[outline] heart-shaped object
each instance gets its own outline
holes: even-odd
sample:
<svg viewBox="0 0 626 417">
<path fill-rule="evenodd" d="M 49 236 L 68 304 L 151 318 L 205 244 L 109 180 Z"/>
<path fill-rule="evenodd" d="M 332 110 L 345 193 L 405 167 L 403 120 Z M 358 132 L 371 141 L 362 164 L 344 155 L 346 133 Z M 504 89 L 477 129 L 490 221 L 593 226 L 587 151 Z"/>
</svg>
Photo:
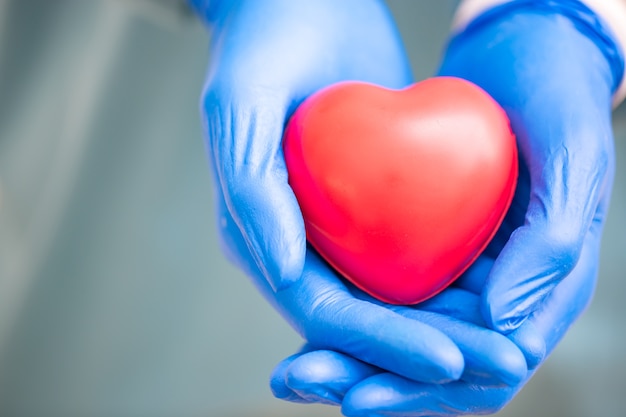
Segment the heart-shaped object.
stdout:
<svg viewBox="0 0 626 417">
<path fill-rule="evenodd" d="M 434 77 L 401 90 L 391 90 L 362 82 L 343 82 L 320 90 L 302 103 L 290 119 L 284 135 L 284 152 L 290 183 L 301 207 L 309 242 L 336 270 L 362 290 L 383 301 L 395 304 L 413 304 L 424 300 L 441 291 L 466 270 L 486 246 L 501 223 L 513 197 L 518 172 L 517 149 L 508 119 L 502 108 L 484 91 L 470 82 L 452 77 Z"/>
</svg>

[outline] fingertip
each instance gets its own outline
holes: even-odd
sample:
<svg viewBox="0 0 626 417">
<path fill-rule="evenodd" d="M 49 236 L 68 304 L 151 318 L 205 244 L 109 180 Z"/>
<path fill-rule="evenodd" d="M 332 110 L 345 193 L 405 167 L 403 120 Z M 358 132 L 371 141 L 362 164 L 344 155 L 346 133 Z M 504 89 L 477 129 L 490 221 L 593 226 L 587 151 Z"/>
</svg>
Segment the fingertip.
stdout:
<svg viewBox="0 0 626 417">
<path fill-rule="evenodd" d="M 238 226 L 259 269 L 263 274 L 274 292 L 284 290 L 292 286 L 301 276 L 304 268 L 306 249 L 306 234 L 302 217 L 295 198 L 281 181 L 275 178 L 265 179 L 258 179 L 252 180 L 241 180 L 241 184 L 230 190 L 230 200 L 229 209 Z"/>
<path fill-rule="evenodd" d="M 357 386 L 358 389 L 351 390 L 345 397 L 341 407 L 341 412 L 347 417 L 354 417 L 369 416 L 375 410 L 379 409 L 381 405 L 387 403 L 392 395 L 391 390 L 381 387 L 377 384 L 370 383 L 367 381 Z"/>
<path fill-rule="evenodd" d="M 314 386 L 327 384 L 342 377 L 342 367 L 337 366 L 337 362 L 332 359 L 329 351 L 314 351 L 300 357 L 292 362 L 286 370 L 286 382 L 289 387 L 296 390 L 309 390 Z"/>
<path fill-rule="evenodd" d="M 272 393 L 275 398 L 283 400 L 292 402 L 296 401 L 301 398 L 296 394 L 284 384 L 284 380 L 276 379 L 271 378 L 270 383 L 270 389 Z"/>
<path fill-rule="evenodd" d="M 510 344 L 510 346 L 505 348 L 501 348 L 493 362 L 494 368 L 494 377 L 496 380 L 509 386 L 517 386 L 527 375 L 527 366 L 525 358 L 522 352 L 517 347 Z"/>
<path fill-rule="evenodd" d="M 286 290 L 290 288 L 298 280 L 292 274 L 284 275 L 280 272 L 272 272 L 275 271 L 280 271 L 280 269 L 274 268 L 266 268 L 267 270 L 265 274 L 267 280 L 271 287 L 274 292 L 278 292 Z"/>
<path fill-rule="evenodd" d="M 400 365 L 403 367 L 398 371 L 394 368 L 385 368 L 393 371 L 411 380 L 418 382 L 437 384 L 442 384 L 459 380 L 463 374 L 465 367 L 465 361 L 464 356 L 460 349 L 449 337 L 442 333 L 436 332 L 428 333 L 423 329 L 420 336 L 426 341 L 416 341 L 419 346 L 413 345 L 405 353 L 414 352 L 422 356 L 411 355 L 406 357 L 410 361 Z"/>
<path fill-rule="evenodd" d="M 507 335 L 520 327 L 541 306 L 552 291 L 571 270 L 578 258 L 579 249 L 576 238 L 572 237 L 572 232 L 563 233 L 561 223 L 546 225 L 545 216 L 527 214 L 526 225 L 515 230 L 496 260 L 490 272 L 481 296 L 481 312 L 488 327 Z"/>
<path fill-rule="evenodd" d="M 467 365 L 462 380 L 468 383 L 483 386 L 500 386 L 504 385 L 517 386 L 527 375 L 526 361 L 523 352 L 510 340 L 504 336 L 488 330 L 482 329 L 482 334 L 473 336 L 466 340 L 458 340 L 466 354 Z"/>
<path fill-rule="evenodd" d="M 466 324 L 449 328 L 449 335 L 464 354 L 465 369 L 461 379 L 474 384 L 489 386 L 499 386 L 503 384 L 514 386 L 524 379 L 527 373 L 526 362 L 523 352 L 510 340 L 504 336 L 480 326 Z"/>
<path fill-rule="evenodd" d="M 440 334 L 432 334 L 430 335 L 423 333 L 423 337 L 427 337 L 427 342 L 429 346 L 435 346 L 438 348 L 415 349 L 412 351 L 419 352 L 426 352 L 425 356 L 428 358 L 428 362 L 422 361 L 418 361 L 413 368 L 413 374 L 408 372 L 403 375 L 414 381 L 437 384 L 441 384 L 459 380 L 463 374 L 465 367 L 465 361 L 464 356 L 459 348 L 446 334 L 436 332 Z"/>
<path fill-rule="evenodd" d="M 401 404 L 412 403 L 415 397 L 428 397 L 427 392 L 421 392 L 422 384 L 406 380 L 394 374 L 380 374 L 366 380 L 357 385 L 345 395 L 341 410 L 344 415 L 351 417 L 382 415 L 385 411 L 394 410 L 394 415 L 405 414 L 397 407 Z"/>
<path fill-rule="evenodd" d="M 286 385 L 300 396 L 314 402 L 336 405 L 341 403 L 346 392 L 355 384 L 377 372 L 375 368 L 359 361 L 336 352 L 323 350 L 308 353 L 298 358 L 291 363 L 286 370 Z"/>
<path fill-rule="evenodd" d="M 530 321 L 526 321 L 522 326 L 508 335 L 509 339 L 518 346 L 524 355 L 528 370 L 533 370 L 541 364 L 545 358 L 547 351 L 545 340 Z"/>
<path fill-rule="evenodd" d="M 302 275 L 304 268 L 306 249 L 306 244 L 297 237 L 293 240 L 286 237 L 275 240 L 274 244 L 267 245 L 257 258 L 259 266 L 269 284 L 274 292 L 286 290 L 298 281 Z M 252 246 L 259 246 L 253 244 Z"/>
<path fill-rule="evenodd" d="M 291 358 L 287 358 L 279 363 L 274 369 L 271 374 L 269 383 L 271 392 L 275 398 L 292 402 L 303 402 L 303 399 L 287 386 L 286 381 L 286 371 L 293 359 Z"/>
<path fill-rule="evenodd" d="M 441 362 L 443 365 L 443 375 L 439 383 L 455 381 L 460 379 L 465 369 L 465 361 L 462 353 L 456 345 L 455 345 L 446 349 L 442 349 Z"/>
<path fill-rule="evenodd" d="M 276 251 L 277 255 L 274 259 L 279 259 L 279 262 L 276 266 L 276 274 L 273 276 L 277 277 L 273 285 L 276 291 L 281 291 L 290 287 L 299 280 L 303 273 L 306 248 L 304 243 L 298 242 L 292 245 L 285 245 L 280 249 Z"/>
</svg>

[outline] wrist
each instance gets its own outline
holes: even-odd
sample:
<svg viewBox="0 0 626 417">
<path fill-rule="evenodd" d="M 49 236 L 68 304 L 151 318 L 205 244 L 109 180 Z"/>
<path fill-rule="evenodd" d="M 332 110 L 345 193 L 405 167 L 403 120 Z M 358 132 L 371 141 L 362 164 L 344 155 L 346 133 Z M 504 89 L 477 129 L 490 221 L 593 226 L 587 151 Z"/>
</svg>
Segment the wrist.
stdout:
<svg viewBox="0 0 626 417">
<path fill-rule="evenodd" d="M 615 83 L 613 87 L 613 105 L 617 106 L 626 96 L 626 74 L 624 70 L 623 58 L 626 51 L 626 0 L 588 0 L 564 2 L 557 2 L 549 0 L 462 0 L 455 14 L 452 25 L 452 33 L 459 33 L 463 31 L 478 17 L 489 10 L 508 5 L 513 7 L 513 3 L 527 7 L 552 7 L 557 13 L 559 9 L 567 9 L 568 6 L 559 3 L 570 3 L 572 8 L 576 10 L 573 16 L 567 16 L 572 20 L 579 19 L 573 23 L 582 23 L 585 28 L 585 32 L 594 37 L 594 41 L 602 51 L 609 61 L 614 73 Z M 579 12 L 583 11 L 581 19 Z"/>
</svg>

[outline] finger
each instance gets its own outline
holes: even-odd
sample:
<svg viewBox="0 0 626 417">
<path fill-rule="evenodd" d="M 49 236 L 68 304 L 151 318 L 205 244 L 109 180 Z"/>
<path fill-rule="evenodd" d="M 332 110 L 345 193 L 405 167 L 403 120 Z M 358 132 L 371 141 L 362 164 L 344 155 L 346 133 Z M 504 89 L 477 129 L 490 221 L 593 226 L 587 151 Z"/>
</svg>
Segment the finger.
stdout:
<svg viewBox="0 0 626 417">
<path fill-rule="evenodd" d="M 542 334 L 531 321 L 526 321 L 523 325 L 518 328 L 507 335 L 507 338 L 510 340 L 523 352 L 528 370 L 532 370 L 538 367 L 543 362 L 547 355 L 547 349 L 545 339 Z"/>
<path fill-rule="evenodd" d="M 453 341 L 439 330 L 418 321 L 404 317 L 382 306 L 355 298 L 327 265 L 314 252 L 308 251 L 303 278 L 286 290 L 275 295 L 276 304 L 300 334 L 312 344 L 320 348 L 343 352 L 369 364 L 388 370 L 418 381 L 440 383 L 458 379 L 462 374 L 464 366 L 463 356 Z"/>
<path fill-rule="evenodd" d="M 446 315 L 483 327 L 487 327 L 480 311 L 480 298 L 473 293 L 467 294 L 467 291 L 453 287 L 448 289 L 431 299 L 419 305 L 421 309 Z M 514 343 L 523 353 L 528 369 L 534 369 L 544 360 L 546 353 L 545 340 L 532 323 L 520 327 L 507 335 L 508 339 Z M 473 265 L 466 274 L 465 282 L 460 285 L 474 287 L 474 283 L 484 281 L 493 262 L 489 258 L 477 265 Z"/>
<path fill-rule="evenodd" d="M 285 385 L 300 397 L 310 402 L 322 403 L 333 405 L 340 405 L 346 392 L 357 383 L 382 371 L 377 368 L 337 352 L 326 350 L 320 350 L 300 355 L 289 363 L 286 369 L 282 370 Z"/>
<path fill-rule="evenodd" d="M 534 115 L 535 119 L 543 117 L 547 120 L 535 120 L 535 125 L 546 127 L 545 131 L 522 132 L 522 150 L 532 162 L 529 166 L 531 182 L 531 193 L 524 225 L 513 232 L 493 266 L 483 294 L 483 314 L 489 326 L 500 331 L 509 332 L 518 327 L 543 301 L 552 290 L 574 267 L 578 261 L 584 238 L 597 211 L 609 164 L 610 134 L 602 129 L 606 121 L 600 120 L 591 126 L 576 123 L 572 114 L 564 120 L 570 125 L 566 127 L 552 126 L 547 115 Z"/>
<path fill-rule="evenodd" d="M 302 403 L 310 403 L 311 401 L 298 395 L 298 393 L 291 389 L 287 384 L 287 377 L 286 379 L 287 370 L 292 363 L 298 358 L 304 354 L 303 349 L 297 353 L 281 361 L 274 369 L 270 377 L 270 388 L 274 396 L 279 399 L 291 402 Z"/>
<path fill-rule="evenodd" d="M 443 299 L 456 300 L 459 304 L 470 308 L 455 308 L 451 310 L 441 305 L 443 314 L 403 307 L 393 307 L 394 311 L 406 317 L 435 327 L 448 336 L 459 348 L 463 355 L 465 362 L 465 368 L 461 380 L 484 385 L 516 385 L 526 376 L 527 368 L 525 356 L 521 350 L 505 336 L 479 325 L 474 324 L 466 319 L 472 319 L 478 316 L 478 297 L 463 290 L 456 290 L 441 298 L 443 305 Z M 434 310 L 439 309 L 434 306 L 439 301 L 434 301 L 429 304 Z M 453 315 L 458 314 L 461 318 L 457 318 Z M 475 311 L 467 313 L 467 309 Z"/>
<path fill-rule="evenodd" d="M 520 387 L 493 387 L 487 388 L 462 381 L 439 385 L 418 383 L 390 373 L 383 373 L 371 377 L 354 386 L 345 396 L 342 405 L 342 413 L 348 417 L 367 416 L 394 416 L 401 417 L 454 416 L 472 414 L 489 414 L 497 412 L 510 400 Z"/>
<path fill-rule="evenodd" d="M 540 310 L 535 313 L 528 320 L 545 339 L 547 353 L 551 352 L 563 336 L 589 304 L 592 298 L 597 280 L 600 253 L 602 221 L 598 219 L 593 223 L 585 239 L 583 247 L 579 261 L 574 269 L 553 291 Z"/>
<path fill-rule="evenodd" d="M 304 260 L 306 241 L 304 225 L 297 201 L 287 181 L 287 173 L 281 148 L 283 128 L 289 104 L 271 91 L 254 91 L 254 99 L 248 100 L 234 97 L 235 93 L 208 88 L 204 94 L 203 110 L 208 148 L 215 170 L 216 178 L 222 191 L 226 205 L 258 267 L 270 284 L 273 290 L 283 289 L 301 276 Z"/>
</svg>

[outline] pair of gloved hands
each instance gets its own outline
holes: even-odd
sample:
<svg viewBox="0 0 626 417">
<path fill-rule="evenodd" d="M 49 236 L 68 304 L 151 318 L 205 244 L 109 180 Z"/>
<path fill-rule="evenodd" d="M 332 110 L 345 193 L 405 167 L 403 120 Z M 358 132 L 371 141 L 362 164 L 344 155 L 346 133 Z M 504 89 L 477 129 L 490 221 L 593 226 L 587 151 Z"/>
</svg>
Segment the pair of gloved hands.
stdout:
<svg viewBox="0 0 626 417">
<path fill-rule="evenodd" d="M 598 267 L 600 237 L 608 206 L 614 169 L 611 112 L 612 94 L 622 77 L 623 60 L 612 37 L 593 13 L 578 1 L 519 1 L 493 9 L 479 17 L 449 43 L 439 74 L 466 78 L 489 92 L 508 114 L 520 148 L 520 176 L 513 204 L 495 239 L 465 275 L 438 296 L 416 306 L 391 306 L 372 299 L 339 278 L 306 244 L 304 225 L 296 199 L 288 184 L 281 143 L 284 125 L 299 103 L 318 89 L 343 80 L 360 80 L 400 89 L 412 82 L 407 58 L 390 14 L 378 0 L 294 2 L 288 0 L 190 1 L 212 27 L 211 64 L 203 96 L 202 112 L 213 175 L 223 249 L 232 261 L 244 269 L 267 299 L 308 342 L 304 350 L 278 364 L 270 381 L 276 397 L 292 401 L 340 404 L 345 415 L 451 415 L 493 412 L 505 405 L 524 384 L 591 300 Z"/>
</svg>

